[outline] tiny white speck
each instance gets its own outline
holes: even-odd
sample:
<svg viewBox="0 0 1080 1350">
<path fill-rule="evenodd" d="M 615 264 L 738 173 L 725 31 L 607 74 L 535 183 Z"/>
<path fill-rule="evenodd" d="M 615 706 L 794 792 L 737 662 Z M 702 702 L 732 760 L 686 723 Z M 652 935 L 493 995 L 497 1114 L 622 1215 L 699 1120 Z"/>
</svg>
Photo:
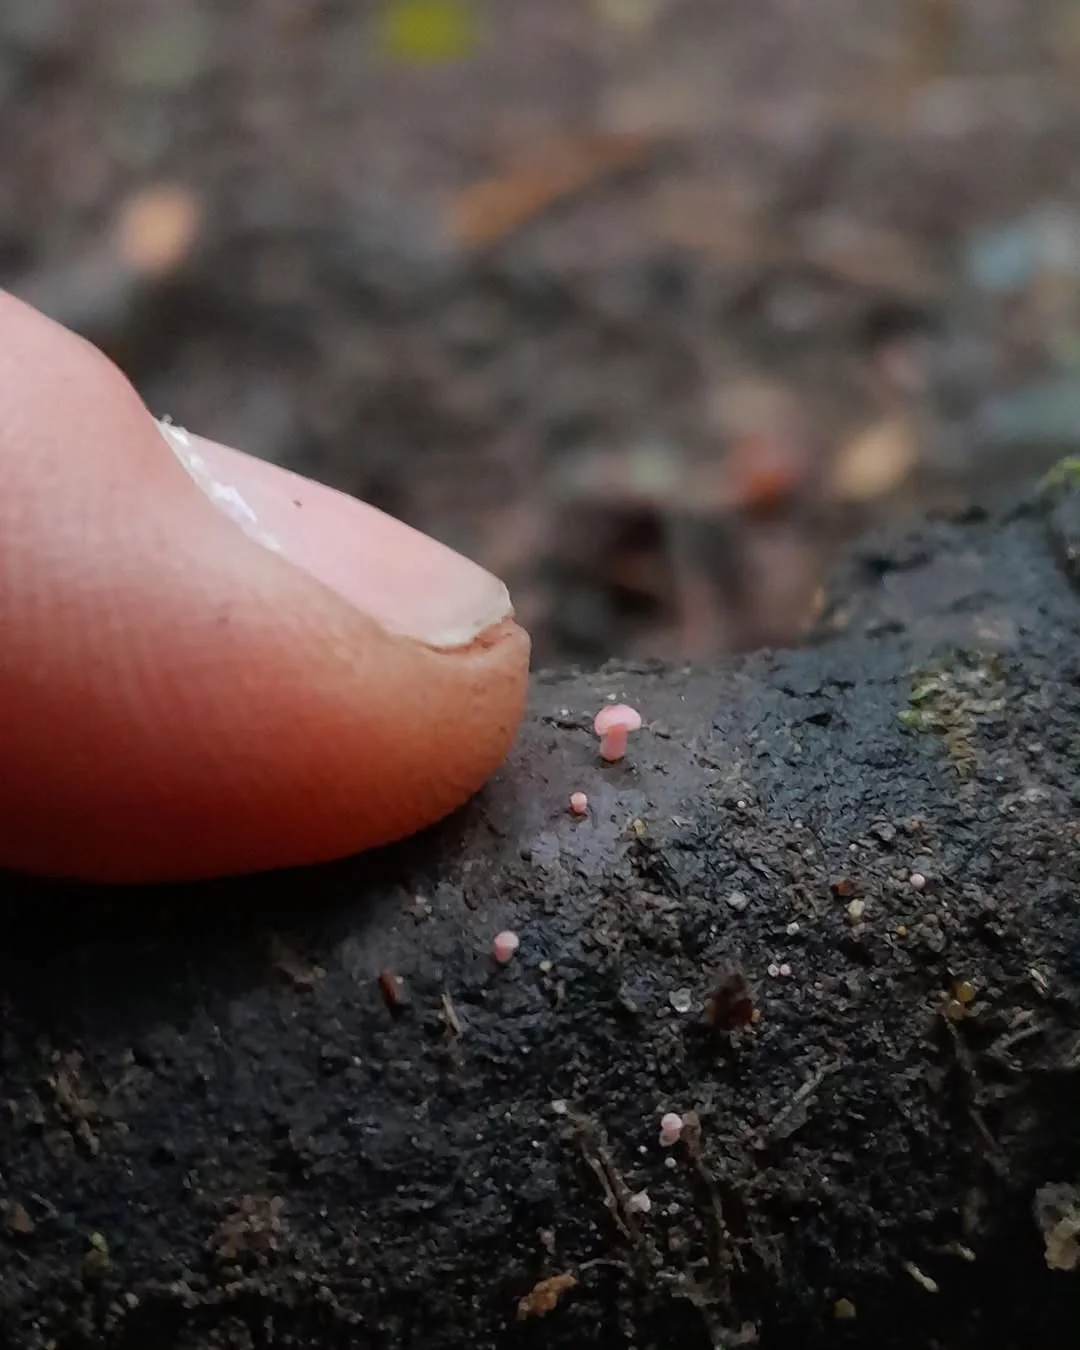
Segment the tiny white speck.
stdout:
<svg viewBox="0 0 1080 1350">
<path fill-rule="evenodd" d="M 685 988 L 681 988 L 673 991 L 669 994 L 669 1002 L 674 1011 L 680 1014 L 684 1014 L 690 1011 L 692 1004 L 692 996 L 690 990 Z"/>
</svg>

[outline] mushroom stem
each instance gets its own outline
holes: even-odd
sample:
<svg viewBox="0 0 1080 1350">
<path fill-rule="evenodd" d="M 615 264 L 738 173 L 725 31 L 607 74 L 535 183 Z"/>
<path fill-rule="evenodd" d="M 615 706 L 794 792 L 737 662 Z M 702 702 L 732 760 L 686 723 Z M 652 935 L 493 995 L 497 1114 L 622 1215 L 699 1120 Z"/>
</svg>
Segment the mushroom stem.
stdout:
<svg viewBox="0 0 1080 1350">
<path fill-rule="evenodd" d="M 619 725 L 605 733 L 601 740 L 599 751 L 601 758 L 610 762 L 618 761 L 625 756 L 628 744 L 628 731 L 625 726 Z"/>
</svg>

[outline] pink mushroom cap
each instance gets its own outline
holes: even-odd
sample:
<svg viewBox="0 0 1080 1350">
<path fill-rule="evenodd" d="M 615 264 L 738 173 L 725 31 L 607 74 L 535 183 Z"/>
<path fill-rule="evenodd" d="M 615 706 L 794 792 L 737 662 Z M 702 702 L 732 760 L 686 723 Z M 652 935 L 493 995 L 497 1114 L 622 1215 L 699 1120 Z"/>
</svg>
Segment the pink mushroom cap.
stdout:
<svg viewBox="0 0 1080 1350">
<path fill-rule="evenodd" d="M 594 731 L 597 736 L 603 737 L 614 731 L 621 729 L 627 732 L 640 730 L 642 726 L 641 714 L 627 705 L 619 704 L 601 708 L 594 721 Z"/>
<path fill-rule="evenodd" d="M 496 961 L 501 964 L 506 964 L 513 958 L 520 945 L 520 940 L 517 934 L 510 930 L 504 930 L 496 935 L 493 941 L 493 954 Z"/>
<path fill-rule="evenodd" d="M 668 1112 L 662 1118 L 660 1124 L 660 1144 L 665 1147 L 670 1147 L 680 1139 L 685 1122 L 679 1114 Z"/>
<path fill-rule="evenodd" d="M 642 725 L 641 715 L 634 709 L 626 705 L 613 705 L 601 709 L 594 721 L 594 731 L 601 739 L 600 756 L 607 761 L 616 761 L 622 758 L 626 751 L 629 733 L 640 729 Z"/>
</svg>

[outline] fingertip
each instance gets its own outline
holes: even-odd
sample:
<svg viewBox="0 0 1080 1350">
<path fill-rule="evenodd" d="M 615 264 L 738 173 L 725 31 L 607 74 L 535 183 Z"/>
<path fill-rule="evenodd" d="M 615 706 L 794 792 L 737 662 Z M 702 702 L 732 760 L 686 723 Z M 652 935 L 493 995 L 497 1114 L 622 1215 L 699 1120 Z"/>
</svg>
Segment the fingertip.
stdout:
<svg viewBox="0 0 1080 1350">
<path fill-rule="evenodd" d="M 424 536 L 329 489 L 223 447 L 201 442 L 203 476 L 174 455 L 124 379 L 92 348 L 15 301 L 0 302 L 0 333 L 25 356 L 0 365 L 0 459 L 6 528 L 0 577 L 0 692 L 8 725 L 0 749 L 0 863 L 27 871 L 106 882 L 170 881 L 319 862 L 401 838 L 449 813 L 482 785 L 508 751 L 524 709 L 530 645 L 498 580 Z"/>
</svg>

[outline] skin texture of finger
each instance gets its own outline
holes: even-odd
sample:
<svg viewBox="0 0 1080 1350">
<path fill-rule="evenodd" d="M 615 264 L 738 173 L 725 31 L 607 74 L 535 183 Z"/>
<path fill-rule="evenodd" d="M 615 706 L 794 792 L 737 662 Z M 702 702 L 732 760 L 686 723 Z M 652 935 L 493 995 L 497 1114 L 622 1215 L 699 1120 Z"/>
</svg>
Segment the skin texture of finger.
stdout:
<svg viewBox="0 0 1080 1350">
<path fill-rule="evenodd" d="M 346 498 L 209 443 L 195 442 L 212 474 L 243 479 L 244 506 L 257 502 L 271 547 L 238 525 L 170 448 L 130 385 L 97 351 L 16 301 L 0 293 L 0 866 L 96 881 L 180 880 L 320 861 L 390 842 L 443 817 L 484 783 L 508 751 L 524 707 L 529 645 L 497 583 L 466 561 Z M 351 564 L 350 530 L 359 541 Z"/>
</svg>

